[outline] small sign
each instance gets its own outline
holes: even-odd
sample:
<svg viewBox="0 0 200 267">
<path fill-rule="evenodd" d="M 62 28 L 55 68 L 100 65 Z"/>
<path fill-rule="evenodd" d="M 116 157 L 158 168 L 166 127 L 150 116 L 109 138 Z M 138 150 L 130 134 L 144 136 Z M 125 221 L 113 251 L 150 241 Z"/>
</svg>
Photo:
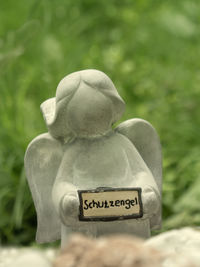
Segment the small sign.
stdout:
<svg viewBox="0 0 200 267">
<path fill-rule="evenodd" d="M 98 188 L 93 190 L 78 190 L 79 197 L 80 203 L 80 210 L 79 221 L 109 221 L 139 218 L 143 216 L 143 210 L 141 196 L 141 188 Z"/>
</svg>

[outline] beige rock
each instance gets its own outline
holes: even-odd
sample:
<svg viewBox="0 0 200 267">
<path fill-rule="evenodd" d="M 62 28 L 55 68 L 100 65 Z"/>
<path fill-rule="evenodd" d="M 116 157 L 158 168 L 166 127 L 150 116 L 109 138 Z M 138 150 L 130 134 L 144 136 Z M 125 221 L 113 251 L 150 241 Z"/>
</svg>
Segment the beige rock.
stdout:
<svg viewBox="0 0 200 267">
<path fill-rule="evenodd" d="M 0 267 L 51 267 L 56 254 L 56 250 L 54 249 L 47 249 L 43 250 L 32 248 L 19 248 L 11 247 L 7 248 L 5 247 L 1 247 L 0 250 Z"/>
<path fill-rule="evenodd" d="M 144 247 L 144 242 L 140 239 L 131 237 L 127 235 L 117 236 L 103 237 L 96 240 L 89 239 L 81 235 L 74 235 L 68 245 L 56 260 L 53 267 L 106 267 L 141 267 L 146 266 L 151 267 L 157 267 L 161 266 L 162 259 L 162 255 L 154 249 L 149 247 Z"/>
<path fill-rule="evenodd" d="M 29 252 L 22 254 L 16 259 L 14 259 L 16 260 L 7 266 L 9 267 L 37 267 L 51 267 L 51 265 L 49 261 L 47 259 L 42 253 L 34 251 L 29 251 Z"/>
</svg>

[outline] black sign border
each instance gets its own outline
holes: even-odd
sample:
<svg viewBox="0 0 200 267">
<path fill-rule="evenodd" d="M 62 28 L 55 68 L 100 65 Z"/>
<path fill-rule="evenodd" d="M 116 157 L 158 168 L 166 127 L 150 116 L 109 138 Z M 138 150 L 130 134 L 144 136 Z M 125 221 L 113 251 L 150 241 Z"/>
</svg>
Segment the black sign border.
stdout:
<svg viewBox="0 0 200 267">
<path fill-rule="evenodd" d="M 99 188 L 86 190 L 77 190 L 79 198 L 80 203 L 79 208 L 79 221 L 113 221 L 118 220 L 137 219 L 143 217 L 143 207 L 141 195 L 142 193 L 142 189 L 138 187 L 118 188 L 100 187 Z M 139 213 L 137 214 L 128 215 L 120 216 L 104 216 L 106 217 L 101 216 L 97 217 L 98 216 L 93 217 L 93 216 L 85 218 L 83 212 L 83 202 L 82 193 L 97 193 L 106 192 L 110 192 L 113 191 L 137 191 L 138 193 L 138 198 L 140 209 Z"/>
</svg>

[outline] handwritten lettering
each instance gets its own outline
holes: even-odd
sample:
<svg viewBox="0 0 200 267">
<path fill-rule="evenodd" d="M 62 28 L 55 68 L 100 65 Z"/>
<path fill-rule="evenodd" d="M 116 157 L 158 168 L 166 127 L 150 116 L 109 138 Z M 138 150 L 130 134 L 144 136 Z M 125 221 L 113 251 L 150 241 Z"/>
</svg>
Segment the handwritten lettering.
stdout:
<svg viewBox="0 0 200 267">
<path fill-rule="evenodd" d="M 134 199 L 117 200 L 113 201 L 109 200 L 111 201 L 106 200 L 102 201 L 95 201 L 93 198 L 93 200 L 89 202 L 87 199 L 85 200 L 84 201 L 83 209 L 86 210 L 95 208 L 99 209 L 100 208 L 108 208 L 125 207 L 126 209 L 130 209 L 132 207 L 136 205 L 138 205 L 138 200 L 136 196 Z"/>
</svg>

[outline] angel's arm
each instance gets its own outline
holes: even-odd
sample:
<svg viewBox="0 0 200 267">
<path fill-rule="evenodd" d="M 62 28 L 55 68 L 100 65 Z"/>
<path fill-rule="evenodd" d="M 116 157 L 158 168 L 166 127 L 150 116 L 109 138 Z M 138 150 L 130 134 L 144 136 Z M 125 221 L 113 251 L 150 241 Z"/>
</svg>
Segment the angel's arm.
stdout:
<svg viewBox="0 0 200 267">
<path fill-rule="evenodd" d="M 59 169 L 57 175 L 53 188 L 52 192 L 52 196 L 53 202 L 57 212 L 60 217 L 62 222 L 66 225 L 70 225 L 73 221 L 77 219 L 79 203 L 78 201 L 77 188 L 73 183 L 73 165 L 75 160 L 77 156 L 77 151 L 74 149 L 72 149 L 68 148 L 65 152 Z"/>
<path fill-rule="evenodd" d="M 138 172 L 135 176 L 131 185 L 133 187 L 141 187 L 142 189 L 142 194 L 143 212 L 144 214 L 143 219 L 152 217 L 159 211 L 161 203 L 161 198 L 159 190 L 157 185 L 152 174 L 139 154 L 137 154 L 137 157 L 140 158 L 140 167 L 141 171 Z M 132 168 L 137 168 L 134 163 L 133 165 L 132 163 Z M 129 159 L 133 158 L 134 157 L 129 155 Z"/>
<path fill-rule="evenodd" d="M 143 211 L 144 215 L 142 219 L 151 218 L 160 210 L 161 200 L 160 192 L 157 184 L 150 169 L 147 166 L 143 159 L 134 145 L 127 137 L 121 135 L 120 137 L 123 147 L 124 151 L 124 155 L 131 170 L 132 177 L 132 181 L 130 185 L 132 187 L 138 187 L 142 188 L 142 195 Z"/>
<path fill-rule="evenodd" d="M 158 213 L 158 212 L 161 208 L 161 197 L 158 189 L 156 184 L 149 184 L 148 181 L 145 185 L 145 181 L 152 180 L 151 178 L 150 180 L 151 173 L 145 172 L 141 172 L 137 175 L 138 181 L 138 186 L 142 187 L 142 196 L 143 210 L 144 216 L 143 214 L 143 219 L 149 218 L 149 219 L 153 217 L 154 215 Z"/>
</svg>

